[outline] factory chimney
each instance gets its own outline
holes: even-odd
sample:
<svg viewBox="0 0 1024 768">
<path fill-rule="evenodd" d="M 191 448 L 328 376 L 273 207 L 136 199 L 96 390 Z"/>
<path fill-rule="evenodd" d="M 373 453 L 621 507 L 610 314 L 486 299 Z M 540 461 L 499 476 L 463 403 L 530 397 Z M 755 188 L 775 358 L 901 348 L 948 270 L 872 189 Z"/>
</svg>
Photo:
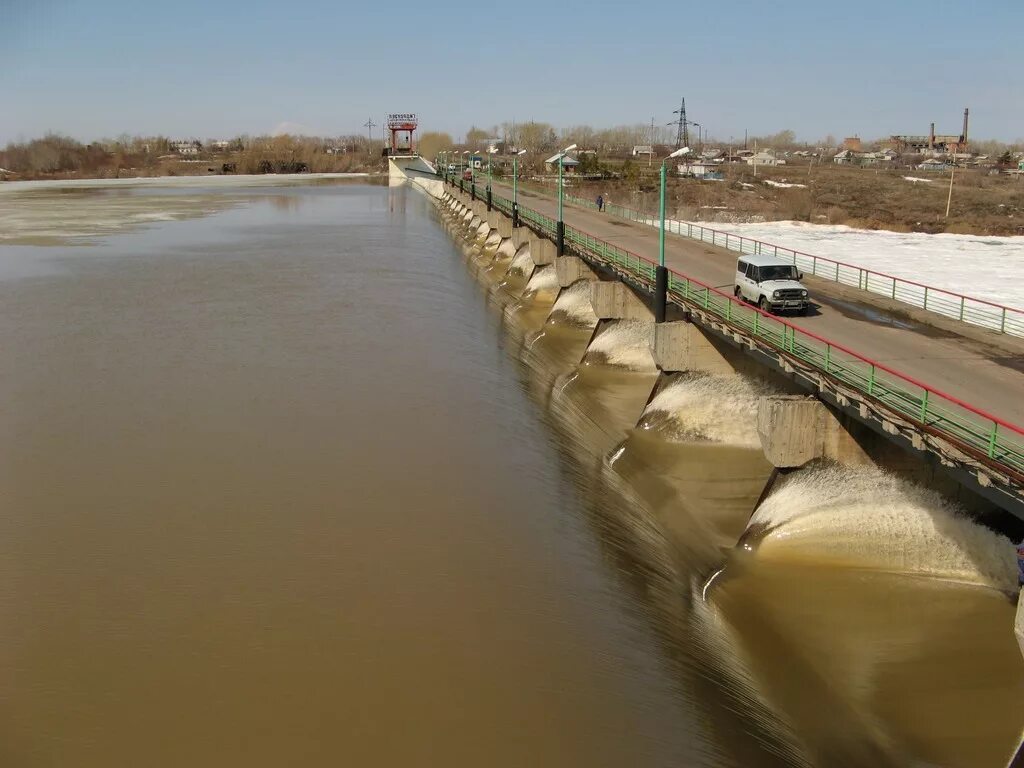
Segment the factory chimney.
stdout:
<svg viewBox="0 0 1024 768">
<path fill-rule="evenodd" d="M 969 109 L 965 107 L 964 111 L 963 126 L 962 136 L 960 138 L 961 144 L 966 144 L 968 139 L 968 127 Z"/>
<path fill-rule="evenodd" d="M 928 141 L 928 146 L 929 150 L 934 149 L 935 137 L 935 122 L 931 122 L 930 131 Z"/>
</svg>

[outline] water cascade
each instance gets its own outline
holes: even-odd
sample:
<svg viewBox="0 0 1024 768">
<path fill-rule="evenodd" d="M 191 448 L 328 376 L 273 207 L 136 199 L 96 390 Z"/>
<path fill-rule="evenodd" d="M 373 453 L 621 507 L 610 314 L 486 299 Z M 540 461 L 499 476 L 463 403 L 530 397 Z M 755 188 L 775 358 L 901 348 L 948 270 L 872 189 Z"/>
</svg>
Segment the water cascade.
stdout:
<svg viewBox="0 0 1024 768">
<path fill-rule="evenodd" d="M 705 440 L 754 449 L 761 448 L 756 429 L 758 398 L 772 391 L 768 386 L 756 380 L 737 375 L 727 376 L 695 374 L 681 374 L 661 389 L 648 405 L 638 425 L 641 430 L 656 430 L 670 440 Z"/>
<path fill-rule="evenodd" d="M 597 325 L 598 319 L 590 303 L 591 288 L 589 280 L 579 280 L 561 292 L 552 309 L 549 319 L 550 323 L 564 323 L 575 327 L 592 328 Z"/>
<path fill-rule="evenodd" d="M 657 368 L 652 355 L 650 344 L 652 323 L 638 320 L 612 320 L 600 329 L 588 348 L 583 365 L 608 365 L 626 369 L 631 371 L 655 373 Z"/>
<path fill-rule="evenodd" d="M 936 492 L 875 468 L 856 468 L 824 465 L 796 472 L 781 481 L 751 519 L 744 546 L 754 551 L 755 557 L 805 561 L 910 574 L 981 585 L 1011 594 L 1017 587 L 1015 548 L 1008 539 L 964 517 L 956 505 Z"/>
</svg>

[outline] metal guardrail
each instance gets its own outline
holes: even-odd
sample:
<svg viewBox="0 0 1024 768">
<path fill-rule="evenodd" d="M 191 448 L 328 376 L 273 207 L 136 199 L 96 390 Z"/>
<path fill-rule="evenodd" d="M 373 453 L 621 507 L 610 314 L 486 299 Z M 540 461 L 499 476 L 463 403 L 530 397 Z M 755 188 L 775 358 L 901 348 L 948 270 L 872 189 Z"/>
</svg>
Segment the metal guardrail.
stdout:
<svg viewBox="0 0 1024 768">
<path fill-rule="evenodd" d="M 924 430 L 945 438 L 970 453 L 1020 477 L 1024 477 L 1024 429 L 834 342 L 805 330 L 737 299 L 731 295 L 674 270 L 669 270 L 669 297 L 675 304 L 699 308 L 771 347 L 845 385 L 875 402 L 915 423 Z M 648 285 L 654 281 L 656 263 L 577 229 L 565 226 L 566 242 Z M 555 233 L 555 221 L 519 204 L 519 216 L 543 232 Z M 511 201 L 492 194 L 492 203 L 511 212 Z"/>
<path fill-rule="evenodd" d="M 666 220 L 666 231 L 742 254 L 769 254 L 788 261 L 804 272 L 819 278 L 850 286 L 972 325 L 1014 336 L 1024 337 L 1024 310 L 938 288 L 862 267 L 684 221 Z M 607 202 L 603 210 L 610 215 L 658 228 L 661 223 L 655 215 Z M 598 210 L 595 201 L 564 194 L 563 200 L 575 206 Z"/>
</svg>

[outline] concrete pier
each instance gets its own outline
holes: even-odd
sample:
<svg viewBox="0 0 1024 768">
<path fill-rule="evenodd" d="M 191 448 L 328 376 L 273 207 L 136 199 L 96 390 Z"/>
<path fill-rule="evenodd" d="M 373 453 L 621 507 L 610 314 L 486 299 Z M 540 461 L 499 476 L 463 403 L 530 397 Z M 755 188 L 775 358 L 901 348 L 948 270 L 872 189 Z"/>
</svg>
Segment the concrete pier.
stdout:
<svg viewBox="0 0 1024 768">
<path fill-rule="evenodd" d="M 731 375 L 736 373 L 732 364 L 725 358 L 720 350 L 692 323 L 680 321 L 654 324 L 652 346 L 655 360 L 661 370 L 667 372 L 699 371 L 712 374 Z"/>
<path fill-rule="evenodd" d="M 651 310 L 624 282 L 617 281 L 594 281 L 591 286 L 591 304 L 594 312 L 599 319 L 638 320 L 653 322 L 654 316 Z"/>
<path fill-rule="evenodd" d="M 817 459 L 829 459 L 849 465 L 871 465 L 873 461 L 827 406 L 812 396 L 781 396 L 761 397 L 758 404 L 757 430 L 765 456 L 777 468 L 797 468 Z"/>
</svg>

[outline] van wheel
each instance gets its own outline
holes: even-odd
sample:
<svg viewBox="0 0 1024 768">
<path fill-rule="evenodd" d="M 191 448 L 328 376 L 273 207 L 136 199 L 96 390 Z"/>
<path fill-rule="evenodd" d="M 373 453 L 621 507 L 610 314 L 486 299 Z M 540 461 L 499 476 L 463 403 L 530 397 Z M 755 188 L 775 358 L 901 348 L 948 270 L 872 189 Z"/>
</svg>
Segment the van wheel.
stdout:
<svg viewBox="0 0 1024 768">
<path fill-rule="evenodd" d="M 758 306 L 762 311 L 766 313 L 771 314 L 771 309 L 766 297 L 763 295 L 759 298 Z"/>
<path fill-rule="evenodd" d="M 742 301 L 743 299 L 742 295 L 741 294 L 739 286 L 735 286 L 734 289 L 734 297 L 738 300 Z"/>
</svg>

